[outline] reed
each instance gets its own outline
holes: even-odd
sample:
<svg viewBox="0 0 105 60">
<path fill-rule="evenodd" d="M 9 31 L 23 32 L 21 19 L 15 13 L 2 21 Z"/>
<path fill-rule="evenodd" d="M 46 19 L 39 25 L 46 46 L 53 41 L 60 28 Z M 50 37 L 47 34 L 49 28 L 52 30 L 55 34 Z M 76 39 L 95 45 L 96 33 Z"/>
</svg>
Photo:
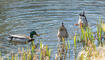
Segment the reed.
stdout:
<svg viewBox="0 0 105 60">
<path fill-rule="evenodd" d="M 82 53 L 84 53 L 79 56 L 80 58 L 80 60 L 90 60 L 88 59 L 92 58 L 92 56 L 96 57 L 100 55 L 98 55 L 99 53 L 99 51 L 97 51 L 97 48 L 95 44 L 94 43 L 95 40 L 98 40 L 99 44 L 103 44 L 102 40 L 103 38 L 101 37 L 104 37 L 105 38 L 103 34 L 104 32 L 105 34 L 105 25 L 103 22 L 102 24 L 102 19 L 99 18 L 99 24 L 97 21 L 97 26 L 96 37 L 94 37 L 94 35 L 90 28 L 88 27 L 85 28 L 85 29 L 81 27 L 81 33 L 78 37 L 76 33 L 75 34 L 74 38 L 73 36 L 74 40 L 73 39 L 74 43 L 74 46 L 75 56 L 76 54 L 77 51 L 76 51 L 78 44 L 79 43 L 84 44 L 82 52 Z M 7 60 L 49 60 L 53 59 L 52 54 L 52 48 L 51 50 L 47 44 L 45 45 L 41 42 L 43 41 L 40 41 L 39 46 L 39 47 L 38 49 L 36 45 L 35 44 L 33 40 L 31 43 L 31 47 L 24 48 L 18 49 L 18 53 L 17 54 L 11 53 L 11 56 L 9 56 L 8 55 Z M 66 60 L 67 56 L 68 58 L 68 52 L 69 54 L 69 59 L 70 57 L 70 47 L 71 49 L 70 45 L 70 43 L 71 45 L 70 40 L 64 40 L 66 39 L 62 37 L 61 45 L 60 43 L 59 46 L 61 47 L 57 47 L 57 52 L 54 57 L 55 59 L 56 60 Z M 0 54 L 0 60 L 3 60 L 1 51 Z M 79 41 L 78 43 L 76 42 Z M 95 39 L 96 38 L 98 39 Z"/>
<path fill-rule="evenodd" d="M 81 52 L 80 51 L 78 55 L 80 55 L 77 57 L 80 57 L 76 60 L 92 60 L 90 59 L 95 60 L 93 59 L 98 60 L 102 59 L 100 60 L 104 60 L 105 58 L 104 59 L 105 56 L 101 54 L 104 54 L 105 54 L 103 51 L 105 50 L 104 48 L 105 48 L 104 46 L 103 48 L 103 44 L 102 40 L 105 38 L 103 33 L 105 33 L 105 27 L 104 29 L 105 26 L 103 22 L 102 24 L 102 20 L 103 19 L 99 18 L 99 24 L 97 21 L 97 27 L 96 36 L 93 36 L 93 33 L 92 33 L 90 28 L 86 28 L 86 31 L 82 31 L 81 29 L 82 35 L 81 34 L 82 38 L 83 39 L 87 40 L 84 42 L 86 42 L 86 46 L 84 46 L 83 50 Z M 96 47 L 96 45 L 94 43 L 95 39 L 96 41 L 97 40 L 99 45 Z M 83 37 L 84 34 L 85 37 Z M 98 39 L 96 39 L 96 38 L 97 38 Z M 101 46 L 101 47 L 100 48 L 100 46 Z M 101 52 L 102 52 L 103 53 L 101 53 Z M 99 59 L 99 58 L 100 58 L 100 59 Z"/>
<path fill-rule="evenodd" d="M 68 39 L 68 43 L 69 55 L 69 59 L 70 57 L 70 43 Z"/>
<path fill-rule="evenodd" d="M 75 33 L 74 40 L 74 46 L 76 50 L 76 35 Z"/>
</svg>

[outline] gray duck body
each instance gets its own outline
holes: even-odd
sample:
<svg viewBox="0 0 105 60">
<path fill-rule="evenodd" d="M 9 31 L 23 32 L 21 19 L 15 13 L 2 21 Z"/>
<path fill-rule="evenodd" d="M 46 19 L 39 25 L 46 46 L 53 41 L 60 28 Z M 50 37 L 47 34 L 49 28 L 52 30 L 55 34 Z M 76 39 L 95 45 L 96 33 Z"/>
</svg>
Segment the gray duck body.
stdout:
<svg viewBox="0 0 105 60">
<path fill-rule="evenodd" d="M 60 39 L 64 38 L 68 38 L 68 33 L 66 27 L 65 28 L 64 23 L 62 23 L 62 24 L 58 30 L 57 37 Z"/>
</svg>

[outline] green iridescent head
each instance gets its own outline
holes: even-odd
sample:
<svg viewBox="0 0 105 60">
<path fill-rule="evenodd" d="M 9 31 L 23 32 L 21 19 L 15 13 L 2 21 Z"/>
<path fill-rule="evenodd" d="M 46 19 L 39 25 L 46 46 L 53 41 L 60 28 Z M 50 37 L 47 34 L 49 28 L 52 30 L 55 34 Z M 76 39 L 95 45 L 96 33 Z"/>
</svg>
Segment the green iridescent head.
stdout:
<svg viewBox="0 0 105 60">
<path fill-rule="evenodd" d="M 30 34 L 30 38 L 33 38 L 33 35 L 40 36 L 35 32 L 37 31 L 31 31 Z"/>
</svg>

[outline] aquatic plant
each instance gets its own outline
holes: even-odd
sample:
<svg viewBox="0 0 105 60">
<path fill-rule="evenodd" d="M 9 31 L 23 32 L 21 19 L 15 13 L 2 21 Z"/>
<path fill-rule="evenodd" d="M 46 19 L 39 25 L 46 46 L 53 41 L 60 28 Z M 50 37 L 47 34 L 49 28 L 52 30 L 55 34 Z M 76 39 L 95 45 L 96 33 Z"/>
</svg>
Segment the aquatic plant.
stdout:
<svg viewBox="0 0 105 60">
<path fill-rule="evenodd" d="M 74 40 L 74 46 L 76 49 L 76 35 L 75 33 Z"/>
<path fill-rule="evenodd" d="M 105 48 L 104 50 L 105 47 L 99 47 L 97 46 L 96 48 L 96 45 L 94 43 L 95 40 L 98 40 L 99 46 L 101 46 L 99 45 L 104 43 L 102 42 L 103 36 L 105 38 L 103 33 L 105 33 L 105 24 L 101 22 L 103 21 L 102 20 L 101 18 L 99 24 L 97 21 L 97 31 L 95 33 L 96 36 L 94 36 L 93 31 L 92 33 L 91 28 L 87 27 L 85 29 L 81 27 L 81 32 L 78 36 L 76 32 L 73 39 L 74 43 L 74 53 L 76 54 L 77 51 L 76 51 L 78 44 L 78 43 L 84 44 L 83 45 L 83 49 L 82 50 L 78 55 L 78 60 L 88 60 L 96 58 L 99 59 L 101 57 L 105 58 L 103 57 L 105 56 L 101 56 L 101 54 L 105 54 L 104 52 Z M 52 48 L 51 50 L 47 44 L 45 46 L 42 41 L 39 43 L 39 46 L 32 41 L 31 44 L 31 46 L 26 48 L 19 48 L 17 53 L 11 53 L 10 56 L 7 56 L 7 60 L 52 60 L 53 58 L 51 52 L 52 54 Z M 67 57 L 68 59 L 68 53 L 69 55 L 69 59 L 70 57 L 70 52 L 71 54 L 70 49 L 71 49 L 70 45 L 70 43 L 71 45 L 70 40 L 65 40 L 64 36 L 63 38 L 62 36 L 62 40 L 58 46 L 60 47 L 57 47 L 57 50 L 55 56 L 54 55 L 55 60 L 66 60 Z M 1 51 L 0 54 L 0 60 L 3 60 Z M 77 44 L 77 40 L 78 42 Z"/>
<path fill-rule="evenodd" d="M 96 36 L 93 36 L 93 33 L 89 30 L 91 29 L 86 29 L 85 33 L 87 34 L 82 34 L 85 32 L 81 31 L 84 32 L 81 34 L 86 36 L 86 38 L 89 38 L 84 40 L 87 40 L 86 47 L 85 45 L 83 49 L 80 53 L 79 51 L 78 58 L 76 59 L 81 60 L 92 60 L 90 59 L 95 60 L 93 59 L 98 60 L 104 60 L 105 58 L 104 59 L 105 55 L 102 54 L 105 54 L 104 51 L 105 51 L 105 47 L 103 47 L 103 42 L 101 41 L 105 38 L 103 38 L 104 36 L 103 32 L 104 34 L 105 30 L 104 26 L 105 27 L 103 22 L 102 24 L 102 19 L 99 18 L 99 24 L 97 21 L 97 27 Z M 94 44 L 95 39 L 96 41 L 97 39 L 99 46 L 95 47 L 97 46 Z M 83 37 L 81 38 L 85 39 Z M 102 29 L 103 29 L 103 30 L 102 31 Z M 101 46 L 101 47 L 100 48 L 100 46 Z"/>
</svg>

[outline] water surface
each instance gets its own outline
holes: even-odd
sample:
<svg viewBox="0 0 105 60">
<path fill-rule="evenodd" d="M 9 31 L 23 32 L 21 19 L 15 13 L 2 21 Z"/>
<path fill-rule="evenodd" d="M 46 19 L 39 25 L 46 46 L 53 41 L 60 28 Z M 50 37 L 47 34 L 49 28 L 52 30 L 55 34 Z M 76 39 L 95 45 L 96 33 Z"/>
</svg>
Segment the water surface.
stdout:
<svg viewBox="0 0 105 60">
<path fill-rule="evenodd" d="M 43 34 L 39 37 L 34 37 L 36 41 L 41 40 L 46 46 L 46 43 L 49 47 L 49 48 L 53 49 L 53 54 L 55 54 L 57 49 L 56 45 L 57 45 L 58 40 L 56 35 L 57 33 L 57 31 L 62 22 L 64 22 L 65 26 L 67 29 L 69 33 L 69 37 L 70 36 L 68 40 L 70 40 L 71 47 L 71 51 L 70 55 L 71 55 L 70 59 L 73 60 L 77 54 L 82 48 L 81 44 L 78 44 L 77 47 L 77 52 L 75 56 L 74 50 L 73 39 L 74 33 L 77 32 L 78 28 L 79 27 L 74 26 L 75 22 L 76 24 L 78 20 L 78 15 L 85 9 L 86 14 L 89 25 L 92 29 L 95 29 L 95 24 L 96 26 L 98 19 L 99 21 L 99 16 L 105 19 L 105 1 L 103 0 L 70 0 L 1 0 L 0 3 L 0 51 L 1 51 L 3 56 L 4 56 L 10 53 L 10 51 L 16 51 L 18 47 L 25 47 L 29 45 L 31 43 L 27 44 L 15 44 L 9 43 L 7 39 L 9 34 L 25 34 L 29 35 L 29 32 L 33 30 L 34 30 L 40 34 Z"/>
</svg>

